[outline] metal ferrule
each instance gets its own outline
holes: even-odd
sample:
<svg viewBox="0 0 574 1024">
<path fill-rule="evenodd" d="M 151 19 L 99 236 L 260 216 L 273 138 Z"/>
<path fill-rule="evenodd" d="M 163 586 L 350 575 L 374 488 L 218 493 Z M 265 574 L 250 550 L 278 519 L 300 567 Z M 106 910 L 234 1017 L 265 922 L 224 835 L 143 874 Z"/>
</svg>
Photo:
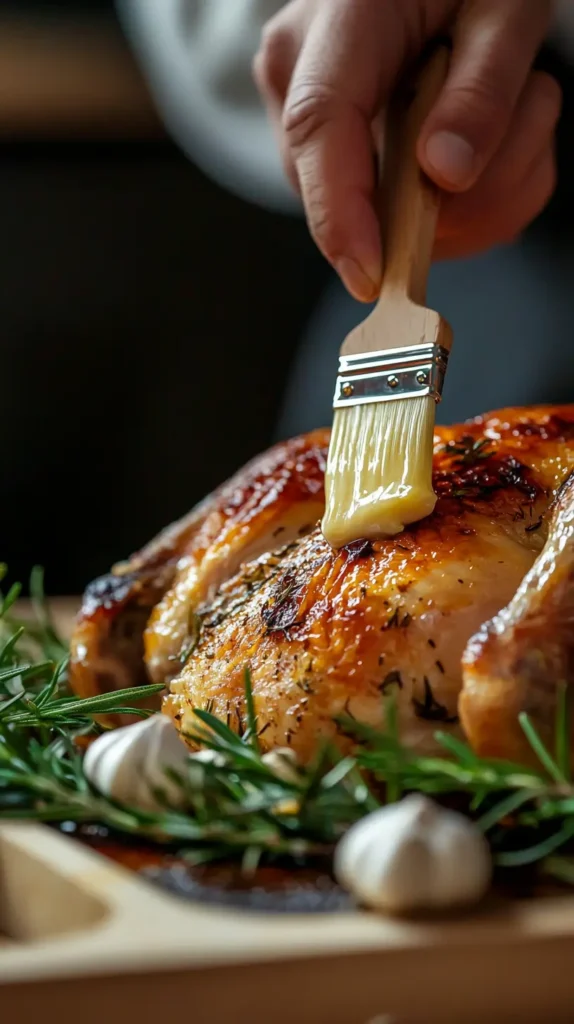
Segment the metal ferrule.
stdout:
<svg viewBox="0 0 574 1024">
<path fill-rule="evenodd" d="M 410 347 L 340 357 L 339 370 L 333 404 L 334 409 L 355 405 L 409 398 L 431 396 L 436 402 L 440 401 L 449 354 L 447 350 L 434 342 Z"/>
</svg>

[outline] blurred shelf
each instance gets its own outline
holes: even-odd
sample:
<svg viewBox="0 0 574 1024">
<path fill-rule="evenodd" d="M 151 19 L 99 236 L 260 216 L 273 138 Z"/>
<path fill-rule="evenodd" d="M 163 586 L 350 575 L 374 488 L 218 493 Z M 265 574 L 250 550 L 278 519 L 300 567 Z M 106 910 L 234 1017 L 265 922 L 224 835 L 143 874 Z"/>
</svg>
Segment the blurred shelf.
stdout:
<svg viewBox="0 0 574 1024">
<path fill-rule="evenodd" d="M 0 139 L 32 139 L 50 137 L 99 138 L 159 138 L 164 134 L 144 81 L 113 18 L 40 18 L 3 13 L 0 17 Z"/>
</svg>

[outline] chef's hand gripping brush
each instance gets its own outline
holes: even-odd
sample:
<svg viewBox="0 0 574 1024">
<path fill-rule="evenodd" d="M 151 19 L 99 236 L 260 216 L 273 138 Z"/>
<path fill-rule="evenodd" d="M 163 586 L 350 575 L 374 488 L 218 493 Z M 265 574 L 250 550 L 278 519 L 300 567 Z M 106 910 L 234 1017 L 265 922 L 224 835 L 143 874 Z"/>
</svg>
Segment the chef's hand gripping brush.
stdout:
<svg viewBox="0 0 574 1024">
<path fill-rule="evenodd" d="M 331 546 L 338 548 L 354 540 L 392 535 L 431 513 L 437 500 L 432 488 L 432 464 L 435 406 L 440 399 L 452 337 L 450 327 L 439 314 L 424 307 L 440 200 L 438 188 L 423 174 L 415 152 L 420 131 L 445 82 L 450 54 L 445 46 L 436 49 L 414 82 L 397 93 L 387 112 L 379 192 L 379 211 L 384 253 L 384 276 L 379 300 L 367 319 L 349 334 L 341 349 L 334 403 L 335 414 L 326 473 L 326 508 L 322 531 Z"/>
</svg>

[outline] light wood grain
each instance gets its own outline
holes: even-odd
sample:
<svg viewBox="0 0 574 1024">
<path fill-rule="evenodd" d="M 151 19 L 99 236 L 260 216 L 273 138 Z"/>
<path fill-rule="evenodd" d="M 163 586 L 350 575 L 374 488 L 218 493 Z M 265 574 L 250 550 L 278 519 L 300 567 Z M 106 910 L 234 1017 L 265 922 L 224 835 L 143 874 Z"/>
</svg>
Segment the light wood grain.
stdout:
<svg viewBox="0 0 574 1024">
<path fill-rule="evenodd" d="M 253 914 L 203 907 L 176 901 L 71 840 L 36 825 L 8 824 L 0 825 L 0 930 L 8 934 L 0 949 L 1 1010 L 7 1020 L 66 1019 L 72 1006 L 81 1009 L 82 1024 L 136 1020 L 141 1024 L 189 1012 L 195 1024 L 225 1022 L 259 1024 L 346 1024 L 365 1024 L 378 1014 L 389 1013 L 410 1024 L 466 1024 L 516 1020 L 524 1024 L 569 1021 L 574 1003 L 574 974 L 569 967 L 574 953 L 574 898 L 550 899 L 486 907 L 483 912 L 459 920 L 427 922 L 394 921 L 366 913 L 305 916 Z M 10 917 L 6 916 L 6 890 L 10 883 Z M 42 920 L 42 928 L 30 927 L 30 920 Z"/>
<path fill-rule="evenodd" d="M 145 1024 L 193 1007 L 193 1024 L 270 1024 L 323 1024 L 366 1024 L 378 1015 L 392 1013 L 395 1024 L 477 1024 L 516 1021 L 525 1024 L 570 1022 L 574 1000 L 574 973 L 569 969 L 574 952 L 574 897 L 560 894 L 521 902 L 493 899 L 472 915 L 444 920 L 394 920 L 364 912 L 315 916 L 255 914 L 189 904 L 165 894 L 69 838 L 36 824 L 4 823 L 0 827 L 0 1003 L 7 1020 L 68 1019 L 71 1005 L 81 1007 L 82 1024 L 113 1024 L 132 1019 Z M 58 598 L 50 603 L 58 626 L 68 635 L 79 603 L 77 598 Z"/>
<path fill-rule="evenodd" d="M 423 69 L 412 88 L 407 87 L 395 97 L 389 108 L 385 132 L 379 204 L 380 222 L 384 253 L 384 274 L 380 297 L 372 313 L 348 335 L 341 349 L 343 356 L 435 342 L 449 350 L 452 343 L 452 332 L 446 321 L 435 312 L 424 308 L 440 203 L 439 191 L 423 173 L 417 158 L 416 146 L 420 131 L 445 81 L 448 69 L 449 55 L 446 48 L 440 46 Z"/>
<path fill-rule="evenodd" d="M 145 84 L 119 32 L 112 25 L 87 23 L 67 24 L 60 19 L 47 20 L 1 16 L 0 21 L 0 137 L 22 137 L 69 134 L 78 137 L 155 137 L 164 134 Z"/>
</svg>

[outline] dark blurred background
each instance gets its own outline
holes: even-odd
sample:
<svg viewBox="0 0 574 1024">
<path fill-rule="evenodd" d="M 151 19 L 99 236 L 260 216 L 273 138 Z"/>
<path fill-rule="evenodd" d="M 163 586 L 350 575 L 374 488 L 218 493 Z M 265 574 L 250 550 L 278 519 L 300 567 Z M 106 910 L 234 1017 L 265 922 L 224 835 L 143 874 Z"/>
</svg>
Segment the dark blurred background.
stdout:
<svg viewBox="0 0 574 1024">
<path fill-rule="evenodd" d="M 122 40 L 111 2 L 19 3 L 12 19 L 4 5 L 0 25 L 0 348 L 4 431 L 0 457 L 0 558 L 9 563 L 12 577 L 24 579 L 33 563 L 44 563 L 51 593 L 78 593 L 89 578 L 136 549 L 269 442 L 295 341 L 328 274 L 301 221 L 249 206 L 207 180 L 167 139 L 152 110 L 145 87 Z"/>
<path fill-rule="evenodd" d="M 33 563 L 44 564 L 51 593 L 77 593 L 90 578 L 133 551 L 273 439 L 287 382 L 304 330 L 330 278 L 300 219 L 263 211 L 229 194 L 205 178 L 166 137 L 117 24 L 111 2 L 3 3 L 0 20 L 0 375 L 3 411 L 0 456 L 0 558 L 9 563 L 12 578 L 25 579 Z M 555 52 L 547 49 L 542 60 L 561 79 L 566 99 L 560 138 L 561 183 L 555 199 L 526 239 L 560 275 L 572 249 L 573 73 Z"/>
</svg>

